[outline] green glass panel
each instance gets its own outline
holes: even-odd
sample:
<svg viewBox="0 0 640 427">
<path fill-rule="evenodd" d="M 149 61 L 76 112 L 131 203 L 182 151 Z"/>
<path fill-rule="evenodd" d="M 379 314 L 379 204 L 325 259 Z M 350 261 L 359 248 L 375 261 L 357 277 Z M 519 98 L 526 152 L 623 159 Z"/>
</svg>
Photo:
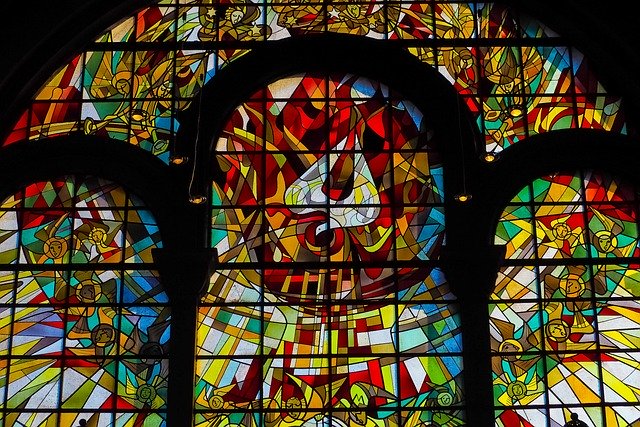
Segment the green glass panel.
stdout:
<svg viewBox="0 0 640 427">
<path fill-rule="evenodd" d="M 88 99 L 125 99 L 130 97 L 139 83 L 138 77 L 134 78 L 133 72 L 135 53 L 128 51 L 98 51 L 85 53 L 84 82 L 83 94 Z"/>
<path fill-rule="evenodd" d="M 545 404 L 544 366 L 541 357 L 534 353 L 524 353 L 514 354 L 506 353 L 500 356 L 492 356 L 493 376 L 493 388 L 494 404 L 497 408 L 507 406 L 524 408 L 528 405 L 541 405 Z M 518 408 L 518 412 L 523 411 Z"/>
<path fill-rule="evenodd" d="M 56 365 L 56 359 L 24 359 L 13 359 L 11 365 L 7 382 L 6 409 L 13 409 L 17 408 L 26 409 L 37 409 L 52 410 L 58 408 L 59 392 L 59 385 L 61 374 L 61 369 Z M 25 374 L 29 375 L 29 382 L 22 385 L 20 380 Z"/>
</svg>

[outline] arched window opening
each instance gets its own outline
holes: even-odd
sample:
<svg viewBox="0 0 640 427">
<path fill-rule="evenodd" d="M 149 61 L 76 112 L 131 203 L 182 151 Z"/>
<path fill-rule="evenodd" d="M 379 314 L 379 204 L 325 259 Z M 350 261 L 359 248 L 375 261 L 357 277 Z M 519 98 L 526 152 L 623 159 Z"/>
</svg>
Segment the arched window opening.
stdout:
<svg viewBox="0 0 640 427">
<path fill-rule="evenodd" d="M 20 426 L 52 425 L 77 426 L 82 418 L 96 426 L 127 425 L 164 425 L 167 402 L 168 355 L 170 312 L 167 296 L 160 285 L 151 257 L 151 249 L 162 247 L 159 232 L 153 216 L 141 200 L 115 183 L 93 176 L 66 175 L 55 179 L 32 182 L 4 199 L 0 207 L 0 378 L 0 419 L 5 425 Z"/>
<path fill-rule="evenodd" d="M 230 426 L 263 427 L 375 425 L 389 427 L 477 425 L 562 427 L 574 412 L 590 426 L 635 426 L 640 420 L 640 389 L 638 199 L 636 186 L 601 171 L 587 170 L 595 164 L 610 171 L 619 164 L 634 184 L 638 183 L 635 87 L 602 84 L 616 81 L 628 56 L 589 58 L 577 50 L 574 30 L 562 35 L 521 12 L 547 6 L 539 2 L 491 2 L 438 0 L 268 1 L 264 0 L 152 0 L 121 7 L 123 19 L 101 33 L 111 22 L 90 22 L 56 54 L 37 48 L 22 61 L 28 77 L 0 81 L 4 108 L 0 126 L 0 361 L 0 425 L 112 425 Z M 499 220 L 493 246 L 495 216 L 511 196 L 511 183 L 557 169 L 558 164 L 567 169 L 531 182 L 510 201 Z M 24 164 L 43 166 L 36 183 Z M 576 150 L 564 138 L 588 134 Z M 494 278 L 503 245 L 508 257 Z M 116 176 L 127 188 L 95 176 Z M 169 321 L 175 330 L 169 357 Z M 150 206 L 163 227 L 162 240 Z"/>
<path fill-rule="evenodd" d="M 349 74 L 308 73 L 279 78 L 234 109 L 217 140 L 212 191 L 211 245 L 219 253 L 219 264 L 201 304 L 198 332 L 196 379 L 196 424 L 214 421 L 253 425 L 282 426 L 307 422 L 391 426 L 427 424 L 458 425 L 464 422 L 460 323 L 455 302 L 437 262 L 444 235 L 442 167 L 428 120 L 409 100 L 379 82 Z"/>
<path fill-rule="evenodd" d="M 591 426 L 611 426 L 634 425 L 640 418 L 640 350 L 640 294 L 638 265 L 640 260 L 638 233 L 639 208 L 638 188 L 618 177 L 601 171 L 584 170 L 576 172 L 561 172 L 539 178 L 523 188 L 510 202 L 500 217 L 495 242 L 506 246 L 506 262 L 499 274 L 489 307 L 490 311 L 496 426 L 563 426 L 574 412 Z"/>
<path fill-rule="evenodd" d="M 348 2 L 305 1 L 301 4 L 275 3 L 267 1 L 233 2 L 170 0 L 139 9 L 100 35 L 82 52 L 75 55 L 35 92 L 30 105 L 3 136 L 3 147 L 25 140 L 41 140 L 57 136 L 79 133 L 126 141 L 168 162 L 171 155 L 185 155 L 185 147 L 176 146 L 175 135 L 181 125 L 180 115 L 192 105 L 202 87 L 233 62 L 259 47 L 282 39 L 331 34 L 374 39 L 393 44 L 441 73 L 462 97 L 484 137 L 484 151 L 492 156 L 531 136 L 561 129 L 586 128 L 628 133 L 628 125 L 620 97 L 607 92 L 595 74 L 587 58 L 540 22 L 499 3 L 453 2 L 448 0 L 410 1 L 360 1 Z"/>
</svg>

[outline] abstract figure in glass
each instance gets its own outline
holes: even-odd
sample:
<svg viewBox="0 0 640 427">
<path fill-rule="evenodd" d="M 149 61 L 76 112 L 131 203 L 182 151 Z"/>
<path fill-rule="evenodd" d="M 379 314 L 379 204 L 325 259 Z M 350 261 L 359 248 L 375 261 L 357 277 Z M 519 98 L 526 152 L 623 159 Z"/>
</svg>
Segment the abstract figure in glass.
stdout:
<svg viewBox="0 0 640 427">
<path fill-rule="evenodd" d="M 233 112 L 216 144 L 218 180 L 213 184 L 212 245 L 218 250 L 221 270 L 214 274 L 200 310 L 197 393 L 198 423 L 233 422 L 243 425 L 294 426 L 332 421 L 336 425 L 457 425 L 462 422 L 461 343 L 457 310 L 436 261 L 444 236 L 441 168 L 428 121 L 414 105 L 378 82 L 348 74 L 328 75 L 310 73 L 282 78 L 262 89 Z M 260 263 L 258 271 L 245 263 Z"/>
</svg>

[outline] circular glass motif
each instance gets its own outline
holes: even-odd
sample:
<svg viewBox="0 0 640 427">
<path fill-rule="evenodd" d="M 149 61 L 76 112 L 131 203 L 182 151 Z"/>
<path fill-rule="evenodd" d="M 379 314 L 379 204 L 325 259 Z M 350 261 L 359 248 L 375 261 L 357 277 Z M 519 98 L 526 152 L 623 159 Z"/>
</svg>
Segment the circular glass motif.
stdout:
<svg viewBox="0 0 640 427">
<path fill-rule="evenodd" d="M 383 297 L 423 280 L 429 273 L 427 269 L 385 267 L 385 263 L 431 259 L 437 254 L 444 235 L 442 208 L 441 171 L 437 156 L 432 150 L 431 133 L 417 108 L 381 84 L 354 75 L 324 76 L 305 75 L 285 78 L 273 83 L 236 109 L 227 123 L 216 147 L 220 180 L 214 186 L 214 210 L 213 241 L 222 262 L 248 262 L 263 261 L 268 264 L 262 278 L 263 284 L 275 295 L 288 302 Z"/>
<path fill-rule="evenodd" d="M 417 107 L 381 83 L 353 75 L 304 74 L 278 79 L 233 110 L 216 143 L 216 160 L 213 172 L 211 246 L 217 250 L 219 263 L 200 306 L 196 406 L 204 412 L 228 411 L 224 423 L 250 423 L 238 415 L 259 401 L 265 424 L 274 427 L 297 425 L 398 425 L 400 405 L 416 409 L 405 414 L 409 426 L 432 422 L 435 416 L 454 426 L 461 421 L 462 390 L 459 323 L 453 299 L 435 262 L 444 238 L 442 171 L 430 126 Z M 421 407 L 438 407 L 441 412 L 425 411 Z"/>
</svg>

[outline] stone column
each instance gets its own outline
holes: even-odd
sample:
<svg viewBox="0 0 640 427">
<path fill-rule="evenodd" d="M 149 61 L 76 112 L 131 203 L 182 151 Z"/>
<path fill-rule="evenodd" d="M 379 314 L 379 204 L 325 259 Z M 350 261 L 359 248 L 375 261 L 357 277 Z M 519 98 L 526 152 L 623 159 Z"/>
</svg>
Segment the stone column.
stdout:
<svg viewBox="0 0 640 427">
<path fill-rule="evenodd" d="M 441 257 L 445 274 L 453 292 L 457 296 L 460 306 L 464 361 L 463 366 L 467 410 L 466 414 L 468 425 L 483 427 L 493 427 L 494 423 L 489 324 L 488 301 L 496 280 L 499 262 L 504 258 L 504 247 L 490 245 L 484 247 L 444 248 Z"/>
<path fill-rule="evenodd" d="M 172 311 L 171 316 L 171 331 L 169 351 L 169 383 L 167 425 L 174 427 L 193 427 L 195 360 L 197 309 L 201 295 L 206 289 L 212 270 L 217 258 L 214 250 L 204 249 L 200 251 L 187 252 L 178 250 L 156 249 L 153 255 L 162 284 L 169 297 Z"/>
</svg>

